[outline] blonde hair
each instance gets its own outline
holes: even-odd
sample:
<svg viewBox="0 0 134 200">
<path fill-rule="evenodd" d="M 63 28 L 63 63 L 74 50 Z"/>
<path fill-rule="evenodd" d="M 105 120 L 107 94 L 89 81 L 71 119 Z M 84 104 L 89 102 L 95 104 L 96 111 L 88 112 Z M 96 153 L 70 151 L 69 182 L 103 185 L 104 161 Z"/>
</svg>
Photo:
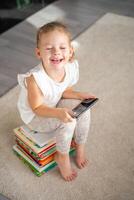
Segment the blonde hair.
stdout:
<svg viewBox="0 0 134 200">
<path fill-rule="evenodd" d="M 53 21 L 53 22 L 48 23 L 39 28 L 37 32 L 37 47 L 39 46 L 40 40 L 42 35 L 46 33 L 53 32 L 51 31 L 57 30 L 65 33 L 68 37 L 70 44 L 71 42 L 71 34 L 67 27 L 63 24 L 62 23 L 57 21 Z"/>
<path fill-rule="evenodd" d="M 60 31 L 64 33 L 68 36 L 68 39 L 71 46 L 71 34 L 67 27 L 67 26 L 62 23 L 57 21 L 52 21 L 54 22 L 50 22 L 44 25 L 38 29 L 37 33 L 36 42 L 37 48 L 38 48 L 40 43 L 41 37 L 42 35 L 56 30 Z M 71 62 L 74 58 L 74 51 L 73 54 L 71 58 L 70 59 Z"/>
</svg>

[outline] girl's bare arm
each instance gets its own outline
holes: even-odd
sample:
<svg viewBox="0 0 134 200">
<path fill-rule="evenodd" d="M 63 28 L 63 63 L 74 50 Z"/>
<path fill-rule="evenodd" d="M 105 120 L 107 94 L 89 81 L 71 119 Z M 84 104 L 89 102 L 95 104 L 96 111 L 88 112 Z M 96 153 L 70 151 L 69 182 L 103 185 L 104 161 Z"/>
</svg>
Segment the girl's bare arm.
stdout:
<svg viewBox="0 0 134 200">
<path fill-rule="evenodd" d="M 68 88 L 64 91 L 64 92 L 62 96 L 63 98 L 72 99 L 78 99 L 82 100 L 90 98 L 94 98 L 96 97 L 90 94 L 85 92 L 81 92 L 73 90 L 73 89 L 74 88 L 70 87 Z"/>
<path fill-rule="evenodd" d="M 53 107 L 53 108 L 48 106 L 43 103 L 43 95 L 41 91 L 35 81 L 33 76 L 31 76 L 26 78 L 27 87 L 28 95 L 28 100 L 29 104 L 33 111 L 36 115 L 44 117 L 57 118 L 64 122 L 72 121 L 72 119 L 70 115 L 69 114 L 69 110 L 65 108 L 57 108 Z"/>
</svg>

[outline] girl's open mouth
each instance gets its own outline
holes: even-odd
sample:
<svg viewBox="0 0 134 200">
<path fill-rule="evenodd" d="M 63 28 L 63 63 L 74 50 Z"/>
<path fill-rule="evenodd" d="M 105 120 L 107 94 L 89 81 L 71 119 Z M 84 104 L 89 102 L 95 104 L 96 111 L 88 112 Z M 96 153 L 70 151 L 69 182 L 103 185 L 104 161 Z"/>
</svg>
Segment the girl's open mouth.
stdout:
<svg viewBox="0 0 134 200">
<path fill-rule="evenodd" d="M 51 59 L 51 62 L 54 64 L 59 64 L 63 61 L 63 57 L 62 59 Z"/>
</svg>

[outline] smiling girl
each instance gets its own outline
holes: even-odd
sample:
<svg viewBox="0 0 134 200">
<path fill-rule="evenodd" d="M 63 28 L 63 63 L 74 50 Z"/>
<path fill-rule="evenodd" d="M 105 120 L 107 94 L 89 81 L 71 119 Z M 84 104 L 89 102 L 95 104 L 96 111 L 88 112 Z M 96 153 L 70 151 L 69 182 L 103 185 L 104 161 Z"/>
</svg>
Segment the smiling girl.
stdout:
<svg viewBox="0 0 134 200">
<path fill-rule="evenodd" d="M 37 33 L 37 41 L 36 54 L 39 60 L 40 60 L 40 64 L 35 67 L 25 74 L 18 74 L 18 80 L 20 87 L 21 85 L 21 90 L 18 102 L 18 108 L 22 119 L 27 126 L 36 131 L 43 132 L 43 133 L 48 132 L 55 131 L 56 141 L 56 152 L 55 159 L 59 167 L 61 175 L 66 181 L 70 181 L 74 180 L 77 176 L 76 170 L 72 169 L 70 161 L 69 152 L 72 138 L 74 135 L 76 146 L 76 163 L 79 168 L 82 168 L 86 166 L 88 162 L 85 155 L 85 144 L 88 134 L 90 123 L 90 111 L 85 112 L 78 120 L 72 117 L 72 108 L 76 106 L 80 101 L 94 96 L 87 93 L 78 92 L 73 90 L 72 86 L 78 82 L 79 74 L 78 61 L 74 59 L 74 50 L 71 44 L 71 37 L 70 33 L 65 25 L 61 23 L 57 22 L 50 22 L 39 29 Z"/>
</svg>

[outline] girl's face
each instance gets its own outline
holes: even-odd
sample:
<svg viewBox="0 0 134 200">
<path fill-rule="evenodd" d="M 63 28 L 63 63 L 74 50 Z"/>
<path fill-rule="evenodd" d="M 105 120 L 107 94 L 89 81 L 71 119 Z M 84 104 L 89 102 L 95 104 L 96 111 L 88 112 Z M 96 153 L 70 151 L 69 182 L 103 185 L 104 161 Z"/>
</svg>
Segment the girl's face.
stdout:
<svg viewBox="0 0 134 200">
<path fill-rule="evenodd" d="M 72 57 L 73 51 L 72 47 L 70 45 L 69 39 L 67 35 L 63 32 L 56 30 L 53 31 L 48 33 L 42 34 L 41 38 L 40 39 L 39 46 L 40 47 L 36 48 L 36 53 L 39 59 L 43 62 L 43 66 L 44 66 L 46 70 L 60 70 L 69 60 Z"/>
</svg>

